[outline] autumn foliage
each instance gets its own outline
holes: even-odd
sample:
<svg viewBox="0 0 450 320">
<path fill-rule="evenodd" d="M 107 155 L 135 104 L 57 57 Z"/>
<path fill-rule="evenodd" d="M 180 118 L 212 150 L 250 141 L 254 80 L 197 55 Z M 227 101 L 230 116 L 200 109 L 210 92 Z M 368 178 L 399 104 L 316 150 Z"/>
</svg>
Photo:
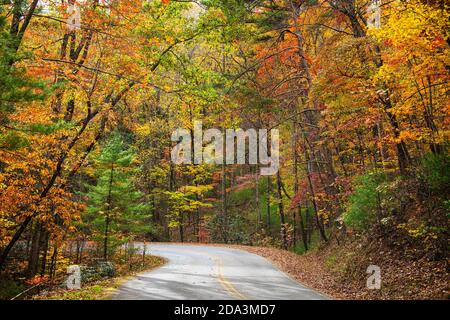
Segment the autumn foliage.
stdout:
<svg viewBox="0 0 450 320">
<path fill-rule="evenodd" d="M 328 0 L 308 1 L 259 1 L 257 5 L 246 1 L 117 1 L 15 1 L 0 5 L 0 267 L 8 274 L 25 274 L 30 285 L 51 277 L 70 261 L 81 263 L 84 254 L 106 259 L 131 240 L 240 242 L 272 245 L 304 252 L 314 246 L 314 238 L 323 243 L 340 242 L 357 233 L 372 239 L 378 237 L 390 245 L 411 248 L 412 253 L 439 260 L 445 259 L 448 236 L 448 167 L 450 52 L 449 5 L 444 1 L 389 1 L 381 6 L 381 27 L 370 26 L 367 1 Z M 281 169 L 275 177 L 259 177 L 257 166 L 193 164 L 176 166 L 170 160 L 172 130 L 182 127 L 192 131 L 194 120 L 202 120 L 206 128 L 279 128 Z M 81 23 L 74 28 L 66 22 L 72 5 L 80 11 Z M 97 248 L 83 253 L 84 243 L 95 241 Z M 115 142 L 121 157 L 110 150 Z"/>
</svg>

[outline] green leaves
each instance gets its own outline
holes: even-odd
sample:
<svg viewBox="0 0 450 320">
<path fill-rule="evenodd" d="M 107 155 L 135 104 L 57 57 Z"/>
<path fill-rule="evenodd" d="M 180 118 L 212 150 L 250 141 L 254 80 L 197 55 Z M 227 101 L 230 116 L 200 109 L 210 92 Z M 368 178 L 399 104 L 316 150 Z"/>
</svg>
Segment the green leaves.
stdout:
<svg viewBox="0 0 450 320">
<path fill-rule="evenodd" d="M 4 15 L 4 9 L 0 6 L 0 113 L 7 112 L 12 112 L 14 109 L 14 103 L 23 102 L 29 102 L 35 100 L 42 100 L 49 92 L 49 91 L 44 82 L 33 79 L 25 75 L 25 70 L 16 66 L 17 62 L 24 58 L 27 53 L 17 52 L 13 44 L 14 39 L 10 35 L 7 29 L 7 23 L 6 18 Z"/>
<path fill-rule="evenodd" d="M 10 150 L 16 150 L 20 149 L 29 145 L 29 141 L 28 140 L 24 134 L 20 132 L 19 132 L 10 131 L 3 134 L 0 134 L 0 148 Z"/>
<path fill-rule="evenodd" d="M 450 187 L 450 173 L 449 169 L 450 165 L 450 158 L 447 154 L 439 155 L 430 153 L 421 158 L 421 173 L 420 173 L 431 189 L 433 191 L 440 194 L 445 195 L 447 189 L 447 194 Z"/>
<path fill-rule="evenodd" d="M 33 124 L 29 125 L 26 129 L 33 133 L 37 133 L 44 134 L 46 135 L 51 134 L 59 130 L 63 130 L 70 129 L 74 128 L 74 124 L 70 123 L 60 120 L 55 123 L 49 124 Z"/>
<path fill-rule="evenodd" d="M 151 206 L 147 204 L 144 194 L 136 189 L 134 185 L 134 173 L 137 168 L 135 164 L 133 164 L 134 154 L 130 147 L 126 145 L 120 132 L 114 131 L 104 145 L 100 154 L 95 160 L 94 171 L 96 182 L 91 184 L 86 185 L 88 191 L 84 195 L 88 200 L 88 207 L 83 217 L 83 223 L 82 227 L 88 233 L 95 235 L 104 233 L 105 227 L 105 218 L 109 219 L 110 224 L 109 229 L 113 236 L 119 238 L 125 236 L 133 236 L 151 231 L 153 226 L 149 223 Z"/>
<path fill-rule="evenodd" d="M 343 218 L 345 223 L 350 227 L 359 230 L 365 230 L 374 220 L 376 215 L 376 211 L 380 209 L 383 196 L 380 192 L 379 186 L 386 181 L 386 175 L 378 172 L 372 172 L 358 177 L 356 180 L 356 187 L 353 193 L 349 198 L 349 201 Z"/>
</svg>

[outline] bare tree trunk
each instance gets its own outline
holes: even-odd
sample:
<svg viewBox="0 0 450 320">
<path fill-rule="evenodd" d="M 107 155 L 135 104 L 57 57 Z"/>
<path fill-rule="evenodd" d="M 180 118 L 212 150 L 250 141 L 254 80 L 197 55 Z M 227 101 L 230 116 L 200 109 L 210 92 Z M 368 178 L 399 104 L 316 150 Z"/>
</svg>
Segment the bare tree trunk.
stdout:
<svg viewBox="0 0 450 320">
<path fill-rule="evenodd" d="M 221 182 L 222 190 L 221 195 L 222 199 L 222 217 L 223 215 L 222 224 L 222 237 L 224 242 L 228 244 L 228 234 L 227 236 L 228 225 L 227 200 L 227 193 L 226 189 L 227 177 L 225 166 L 225 157 L 223 160 L 222 169 Z"/>
<path fill-rule="evenodd" d="M 266 222 L 267 232 L 270 233 L 271 217 L 271 207 L 270 203 L 271 185 L 271 177 L 269 176 L 267 176 L 267 180 L 266 197 L 267 206 L 266 207 Z"/>
<path fill-rule="evenodd" d="M 41 271 L 40 273 L 42 277 L 45 274 L 47 262 L 48 248 L 50 233 L 46 230 L 44 230 L 44 237 L 42 253 L 41 267 Z"/>
<path fill-rule="evenodd" d="M 33 229 L 33 233 L 32 237 L 31 248 L 28 261 L 27 276 L 27 277 L 31 278 L 35 276 L 36 275 L 38 271 L 39 261 L 39 252 L 41 240 L 42 231 L 42 227 L 40 222 L 36 222 Z"/>
<path fill-rule="evenodd" d="M 316 203 L 314 186 L 311 179 L 311 171 L 310 166 L 311 162 L 308 153 L 307 149 L 305 147 L 305 153 L 307 178 L 311 195 L 311 202 L 312 202 L 315 215 L 316 224 L 320 235 L 322 240 L 327 241 L 328 241 L 323 224 L 319 216 L 317 203 Z"/>
<path fill-rule="evenodd" d="M 56 272 L 56 265 L 57 261 L 58 249 L 57 244 L 55 243 L 51 260 L 51 262 L 49 270 L 49 274 L 51 279 L 54 279 Z"/>
<path fill-rule="evenodd" d="M 199 234 L 200 226 L 200 210 L 197 206 L 195 214 L 195 231 L 194 229 L 196 241 L 197 243 L 200 242 Z M 196 195 L 197 202 L 199 200 L 198 195 Z"/>
<path fill-rule="evenodd" d="M 183 214 L 184 213 L 180 212 L 179 217 L 179 230 L 180 242 L 184 243 L 184 229 L 183 225 L 184 223 Z"/>
<path fill-rule="evenodd" d="M 39 0 L 33 0 L 25 13 L 22 10 L 23 1 L 19 0 L 14 0 L 12 8 L 12 17 L 10 29 L 10 35 L 12 36 L 13 42 L 8 46 L 15 52 L 17 52 L 21 44 L 24 35 L 27 29 L 38 4 Z M 10 65 L 14 64 L 15 60 L 11 59 L 9 62 Z M 20 26 L 20 21 L 22 23 Z"/>
<path fill-rule="evenodd" d="M 278 170 L 277 175 L 277 184 L 278 200 L 278 204 L 280 219 L 280 230 L 283 249 L 287 250 L 288 246 L 287 239 L 287 234 L 285 218 L 283 203 L 282 190 L 282 185 L 280 172 Z"/>
<path fill-rule="evenodd" d="M 259 229 L 261 222 L 262 217 L 261 214 L 259 196 L 259 183 L 260 177 L 259 172 L 259 168 L 257 165 L 255 168 L 255 205 L 256 209 L 257 221 L 256 230 L 260 230 Z"/>
<path fill-rule="evenodd" d="M 142 264 L 143 268 L 145 266 L 146 250 L 146 244 L 145 237 L 143 243 L 142 259 Z"/>
<path fill-rule="evenodd" d="M 294 178 L 294 193 L 296 197 L 299 190 L 299 178 L 298 167 L 299 159 L 297 150 L 298 142 L 298 136 L 297 117 L 295 117 L 293 125 L 294 126 L 293 141 L 293 150 L 292 150 L 294 158 L 294 164 L 293 168 Z M 305 251 L 309 250 L 308 249 L 308 245 L 307 236 L 303 219 L 301 209 L 301 204 L 299 203 L 297 207 L 297 213 L 299 221 L 299 225 L 301 236 Z M 294 221 L 296 221 L 295 212 L 294 214 Z M 296 232 L 294 232 L 294 237 L 296 236 Z"/>
</svg>

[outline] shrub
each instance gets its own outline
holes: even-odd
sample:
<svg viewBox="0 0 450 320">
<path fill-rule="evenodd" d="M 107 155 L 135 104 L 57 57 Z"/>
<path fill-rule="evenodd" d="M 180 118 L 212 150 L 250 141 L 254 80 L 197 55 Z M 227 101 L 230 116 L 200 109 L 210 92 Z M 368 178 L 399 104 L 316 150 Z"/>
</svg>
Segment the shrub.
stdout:
<svg viewBox="0 0 450 320">
<path fill-rule="evenodd" d="M 9 279 L 0 279 L 0 300 L 5 300 L 10 299 L 17 295 L 25 290 L 25 286 L 16 281 Z"/>
<path fill-rule="evenodd" d="M 209 220 L 207 224 L 207 228 L 210 234 L 211 240 L 217 242 L 234 243 L 249 244 L 249 237 L 247 229 L 250 223 L 243 217 L 239 214 L 230 210 L 225 218 L 222 214 L 215 215 Z"/>
<path fill-rule="evenodd" d="M 382 183 L 386 181 L 386 175 L 378 172 L 370 172 L 356 178 L 355 183 L 355 189 L 353 193 L 349 198 L 347 206 L 343 218 L 344 223 L 351 228 L 359 230 L 365 230 L 374 220 L 376 216 L 376 212 L 379 205 L 379 201 L 382 196 L 380 189 L 378 188 Z"/>
<path fill-rule="evenodd" d="M 438 195 L 442 195 L 446 196 L 448 191 L 450 188 L 450 157 L 447 155 L 438 155 L 430 153 L 422 157 L 421 162 L 420 170 L 420 174 L 423 180 L 425 180 L 429 187 L 432 192 Z"/>
<path fill-rule="evenodd" d="M 98 272 L 101 277 L 111 277 L 115 276 L 116 272 L 116 270 L 114 266 L 111 262 L 105 261 L 107 262 L 99 262 L 97 266 L 97 268 Z"/>
</svg>

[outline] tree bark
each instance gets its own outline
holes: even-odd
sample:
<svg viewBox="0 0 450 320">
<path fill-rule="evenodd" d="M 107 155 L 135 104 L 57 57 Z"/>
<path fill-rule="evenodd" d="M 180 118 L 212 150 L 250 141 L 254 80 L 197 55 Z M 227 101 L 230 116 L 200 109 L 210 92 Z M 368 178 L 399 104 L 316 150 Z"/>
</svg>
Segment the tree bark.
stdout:
<svg viewBox="0 0 450 320">
<path fill-rule="evenodd" d="M 27 275 L 28 279 L 33 277 L 37 274 L 39 265 L 39 255 L 41 239 L 42 230 L 42 226 L 40 222 L 36 222 L 33 229 L 32 237 L 31 248 L 28 261 Z"/>
<path fill-rule="evenodd" d="M 269 176 L 267 176 L 267 180 L 266 197 L 266 222 L 267 232 L 270 233 L 271 219 L 271 207 L 270 202 L 271 184 L 271 177 Z"/>
<path fill-rule="evenodd" d="M 262 217 L 261 214 L 259 199 L 259 183 L 260 177 L 259 172 L 259 168 L 257 165 L 255 168 L 255 206 L 256 210 L 257 220 L 256 230 L 260 230 L 259 229 L 261 222 Z"/>
<path fill-rule="evenodd" d="M 277 182 L 278 202 L 278 206 L 280 218 L 280 230 L 283 249 L 287 250 L 288 248 L 287 238 L 287 234 L 285 218 L 283 202 L 282 189 L 282 185 L 280 172 L 278 170 L 277 175 Z"/>
</svg>

